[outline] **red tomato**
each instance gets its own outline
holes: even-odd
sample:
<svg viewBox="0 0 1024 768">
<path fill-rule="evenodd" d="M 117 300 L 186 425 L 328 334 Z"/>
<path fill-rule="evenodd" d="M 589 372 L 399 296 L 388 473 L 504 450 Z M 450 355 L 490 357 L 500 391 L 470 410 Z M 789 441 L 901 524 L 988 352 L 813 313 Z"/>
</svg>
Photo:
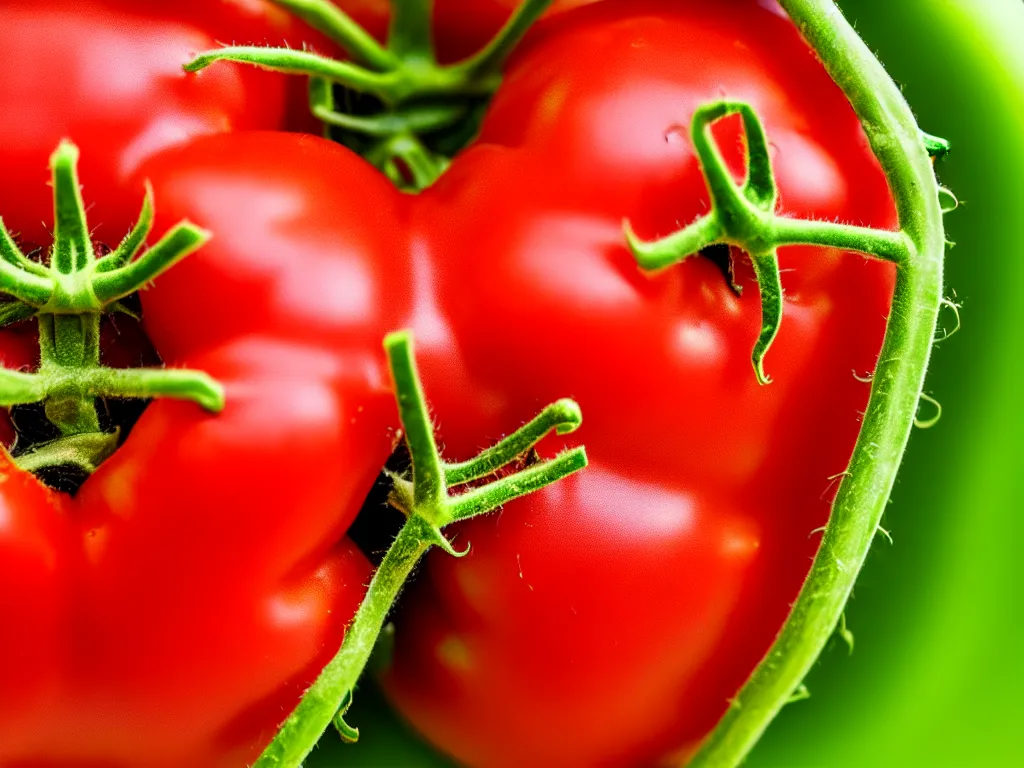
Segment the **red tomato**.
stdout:
<svg viewBox="0 0 1024 768">
<path fill-rule="evenodd" d="M 444 62 L 456 61 L 469 56 L 482 49 L 521 4 L 523 0 L 435 0 L 433 18 L 434 37 L 439 59 Z M 334 0 L 335 4 L 349 14 L 380 40 L 386 39 L 393 0 Z M 572 8 L 593 3 L 599 0 L 554 0 L 547 13 L 549 17 Z"/>
<path fill-rule="evenodd" d="M 284 13 L 263 0 L 160 0 L 141 3 L 136 0 L 8 0 L 0 6 L 0 34 L 4 52 L 0 72 L 0 111 L 6 116 L 0 125 L 0 165 L 4 170 L 4 183 L 0 189 L 0 215 L 26 245 L 49 246 L 52 212 L 47 173 L 47 158 L 62 138 L 71 138 L 82 151 L 82 171 L 96 204 L 91 213 L 99 240 L 114 244 L 124 236 L 137 213 L 137 198 L 118 188 L 150 154 L 194 136 L 246 128 L 279 128 L 289 122 L 287 105 L 302 83 L 250 67 L 223 65 L 197 75 L 185 74 L 181 67 L 196 53 L 235 40 L 243 43 L 298 44 L 309 36 Z"/>
<path fill-rule="evenodd" d="M 584 427 L 572 437 L 587 445 L 593 466 L 581 476 L 508 506 L 500 516 L 472 523 L 457 539 L 474 547 L 463 562 L 429 557 L 425 578 L 398 617 L 395 663 L 384 679 L 387 692 L 400 711 L 432 742 L 468 765 L 648 766 L 688 754 L 710 730 L 773 641 L 807 573 L 829 510 L 833 479 L 848 463 L 870 387 L 858 379 L 874 369 L 892 293 L 893 269 L 858 256 L 812 248 L 786 248 L 781 253 L 786 300 L 781 333 L 766 362 L 775 383 L 758 386 L 749 359 L 761 323 L 758 290 L 745 256 L 737 262 L 738 297 L 710 259 L 695 258 L 655 276 L 641 274 L 626 248 L 621 223 L 627 217 L 646 238 L 670 234 L 706 211 L 709 198 L 687 132 L 695 108 L 723 98 L 750 102 L 760 113 L 773 146 L 783 215 L 892 228 L 896 215 L 885 181 L 849 105 L 784 15 L 771 2 L 607 2 L 545 24 L 513 62 L 477 142 L 421 200 L 414 224 L 421 247 L 434 255 L 443 311 L 459 343 L 468 377 L 503 415 L 499 429 L 512 429 L 554 397 L 573 396 L 584 408 Z M 442 437 L 460 450 L 477 433 L 458 411 L 436 408 Z M 735 123 L 724 122 L 715 132 L 736 172 L 742 170 L 743 151 Z"/>
<path fill-rule="evenodd" d="M 0 611 L 7 630 L 0 637 L 0 765 L 197 766 L 238 766 L 251 763 L 336 648 L 368 582 L 369 564 L 344 535 L 391 451 L 397 419 L 380 341 L 408 312 L 407 284 L 390 276 L 408 272 L 394 230 L 380 224 L 398 217 L 403 200 L 378 173 L 348 151 L 318 138 L 279 133 L 210 136 L 160 155 L 139 172 L 153 181 L 158 217 L 155 235 L 185 217 L 213 231 L 213 241 L 160 279 L 142 296 L 148 333 L 166 364 L 204 370 L 226 385 L 227 408 L 214 417 L 192 404 L 159 399 L 147 409 L 126 442 L 72 498 L 48 490 L 0 455 L 5 482 L 0 489 Z"/>
</svg>

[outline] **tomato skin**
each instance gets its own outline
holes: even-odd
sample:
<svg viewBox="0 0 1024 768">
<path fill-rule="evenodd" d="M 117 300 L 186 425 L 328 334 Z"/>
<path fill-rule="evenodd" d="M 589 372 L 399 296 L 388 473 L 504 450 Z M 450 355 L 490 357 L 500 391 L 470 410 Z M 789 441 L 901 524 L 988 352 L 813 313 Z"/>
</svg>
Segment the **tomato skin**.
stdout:
<svg viewBox="0 0 1024 768">
<path fill-rule="evenodd" d="M 638 737 L 648 755 L 675 749 L 672 739 L 651 739 L 650 734 L 677 730 L 683 701 L 693 691 L 663 684 L 665 679 L 690 679 L 711 656 L 723 635 L 761 535 L 748 517 L 706 493 L 638 482 L 628 474 L 592 463 L 587 471 L 509 508 L 497 518 L 461 526 L 456 543 L 472 545 L 471 555 L 463 561 L 430 558 L 426 580 L 407 597 L 397 640 L 395 666 L 388 672 L 388 690 L 421 729 L 466 765 L 519 766 L 527 753 L 549 765 L 635 764 Z M 452 713 L 470 701 L 486 708 L 469 727 Z M 520 728 L 525 747 L 493 748 Z M 700 589 L 692 588 L 695 574 L 707 583 Z M 481 701 L 480 691 L 494 692 Z M 579 553 L 567 559 L 569 548 Z"/>
<path fill-rule="evenodd" d="M 226 386 L 227 408 L 215 416 L 190 403 L 159 400 L 150 405 L 124 444 L 71 499 L 48 490 L 3 459 L 8 480 L 0 488 L 0 509 L 13 510 L 15 524 L 0 529 L 0 609 L 21 631 L 0 636 L 0 765 L 235 766 L 252 763 L 338 645 L 368 583 L 370 565 L 344 535 L 391 451 L 397 417 L 380 340 L 408 314 L 407 285 L 389 276 L 408 271 L 392 230 L 367 228 L 379 210 L 398 210 L 403 200 L 376 171 L 343 148 L 317 138 L 280 132 L 208 136 L 157 156 L 139 171 L 154 184 L 158 215 L 154 237 L 185 216 L 215 233 L 208 246 L 177 266 L 181 280 L 159 281 L 142 296 L 148 332 L 165 363 L 205 370 Z M 334 303 L 343 298 L 357 307 L 378 306 L 376 313 L 340 313 Z M 257 223 L 271 248 L 243 248 Z M 269 199 L 279 204 L 272 223 L 252 216 Z M 215 289 L 218 304 L 204 305 L 192 287 Z M 377 233 L 360 251 L 351 232 Z M 231 206 L 221 205 L 225 184 L 232 188 Z M 22 598 L 27 587 L 40 603 Z M 357 268 L 365 279 L 351 282 Z M 331 259 L 344 267 L 329 271 Z"/>
<path fill-rule="evenodd" d="M 765 363 L 775 383 L 758 386 L 749 357 L 761 323 L 758 290 L 745 257 L 737 261 L 738 297 L 709 259 L 695 258 L 654 276 L 642 275 L 625 248 L 621 221 L 629 219 L 644 238 L 667 235 L 707 211 L 707 192 L 688 135 L 694 109 L 723 97 L 753 103 L 775 148 L 781 214 L 892 228 L 896 215 L 885 181 L 850 107 L 776 6 L 744 0 L 719 3 L 605 1 L 544 24 L 512 63 L 476 143 L 422 199 L 415 226 L 439 264 L 442 302 L 471 379 L 501 403 L 500 431 L 510 431 L 555 397 L 573 396 L 583 407 L 584 425 L 572 439 L 587 445 L 594 469 L 631 482 L 588 489 L 587 476 L 569 483 L 581 496 L 555 490 L 507 505 L 501 516 L 473 523 L 456 540 L 474 547 L 459 567 L 487 576 L 474 588 L 438 558 L 429 558 L 426 582 L 397 621 L 396 663 L 383 679 L 390 700 L 431 743 L 477 767 L 547 762 L 565 766 L 652 765 L 688 754 L 712 727 L 772 642 L 804 580 L 828 514 L 834 478 L 848 463 L 870 387 L 861 378 L 874 369 L 893 289 L 892 267 L 856 255 L 793 247 L 781 250 L 786 303 L 781 332 Z M 637 488 L 652 487 L 669 497 L 691 493 L 701 522 L 674 551 L 638 524 Z M 472 425 L 438 406 L 436 415 L 445 442 L 459 446 L 472 435 Z M 735 123 L 725 122 L 714 130 L 734 171 L 742 170 L 743 153 Z M 619 548 L 600 559 L 608 518 L 618 510 L 638 539 L 616 538 Z M 727 552 L 725 530 L 742 530 L 744 559 L 703 559 L 700 553 Z M 674 637 L 679 657 L 632 649 L 634 630 L 653 647 Z M 465 647 L 480 664 L 463 669 L 446 657 L 442 644 Z M 603 610 L 567 619 L 568 606 L 604 594 Z M 545 587 L 522 593 L 531 565 Z M 630 651 L 609 653 L 608 636 L 616 631 Z M 518 534 L 519 519 L 546 531 L 537 538 Z"/>
<path fill-rule="evenodd" d="M 82 151 L 81 167 L 98 240 L 116 245 L 137 216 L 139 201 L 123 184 L 145 159 L 157 151 L 199 135 L 251 128 L 277 128 L 287 126 L 297 84 L 285 77 L 248 67 L 222 65 L 198 74 L 187 74 L 181 68 L 194 54 L 227 41 L 300 44 L 309 35 L 271 5 L 237 0 L 188 0 L 139 3 L 131 0 L 13 0 L 0 5 L 0 30 L 5 52 L 0 69 L 0 109 L 7 116 L 0 127 L 0 167 L 4 167 L 4 184 L 0 194 L 0 215 L 26 246 L 48 247 L 52 225 L 52 203 L 48 186 L 48 158 L 62 138 L 71 138 Z"/>
<path fill-rule="evenodd" d="M 442 62 L 454 62 L 477 53 L 491 40 L 520 4 L 522 0 L 435 0 L 433 14 L 434 41 L 438 57 Z M 334 0 L 336 5 L 350 15 L 382 42 L 386 39 L 393 0 Z M 545 15 L 551 17 L 570 9 L 592 3 L 599 0 L 554 0 Z"/>
</svg>

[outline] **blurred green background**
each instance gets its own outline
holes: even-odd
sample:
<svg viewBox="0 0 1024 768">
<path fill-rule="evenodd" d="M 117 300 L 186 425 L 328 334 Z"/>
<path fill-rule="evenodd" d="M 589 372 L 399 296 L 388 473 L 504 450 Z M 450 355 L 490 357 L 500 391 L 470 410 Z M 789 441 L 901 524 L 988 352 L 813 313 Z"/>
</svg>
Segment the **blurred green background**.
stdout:
<svg viewBox="0 0 1024 768">
<path fill-rule="evenodd" d="M 1024 766 L 1024 396 L 1024 2 L 1020 0 L 843 0 L 840 4 L 902 85 L 924 129 L 952 140 L 955 151 L 939 166 L 941 180 L 956 192 L 964 205 L 947 218 L 950 239 L 960 244 L 948 256 L 947 294 L 963 304 L 963 331 L 938 346 L 926 388 L 945 408 L 938 426 L 914 435 L 884 526 L 892 532 L 893 544 L 878 539 L 846 615 L 856 641 L 852 656 L 843 642 L 834 642 L 807 681 L 812 698 L 787 707 L 746 765 L 756 768 L 934 767 L 993 768 Z M 344 749 L 329 735 L 309 766 L 401 766 L 411 768 L 445 766 L 390 717 L 374 694 L 363 690 L 349 721 L 362 727 L 363 742 Z M 956 321 L 950 312 L 942 321 L 950 329 Z"/>
</svg>

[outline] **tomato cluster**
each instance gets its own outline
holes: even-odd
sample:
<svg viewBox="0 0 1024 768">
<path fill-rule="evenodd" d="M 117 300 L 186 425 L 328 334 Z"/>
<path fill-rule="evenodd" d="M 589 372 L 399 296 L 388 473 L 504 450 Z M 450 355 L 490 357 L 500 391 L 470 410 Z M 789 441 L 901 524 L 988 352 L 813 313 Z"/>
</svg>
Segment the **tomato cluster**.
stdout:
<svg viewBox="0 0 1024 768">
<path fill-rule="evenodd" d="M 212 232 L 213 240 L 142 293 L 143 329 L 165 365 L 203 370 L 226 385 L 227 408 L 216 416 L 183 402 L 150 404 L 124 444 L 72 497 L 47 489 L 4 457 L 0 498 L 0 612 L 7 628 L 0 639 L 0 765 L 237 766 L 253 761 L 338 645 L 363 593 L 372 565 L 345 535 L 392 451 L 399 424 L 380 340 L 398 327 L 416 330 L 423 380 L 448 457 L 465 460 L 560 396 L 573 396 L 586 414 L 579 432 L 541 444 L 541 454 L 585 442 L 592 461 L 588 470 L 456 531 L 473 549 L 463 560 L 431 556 L 397 609 L 394 657 L 381 682 L 395 707 L 434 745 L 469 765 L 651 765 L 687 756 L 712 727 L 776 635 L 804 579 L 828 513 L 833 479 L 849 460 L 893 291 L 890 267 L 836 251 L 794 246 L 781 252 L 786 317 L 768 362 L 775 383 L 762 387 L 751 372 L 749 351 L 761 324 L 758 287 L 745 254 L 717 252 L 650 276 L 639 270 L 622 234 L 625 219 L 645 238 L 669 234 L 707 210 L 707 190 L 686 130 L 697 107 L 726 95 L 757 108 L 772 144 L 783 215 L 891 228 L 896 219 L 888 189 L 851 109 L 784 14 L 772 2 L 663 0 L 577 2 L 538 24 L 514 56 L 477 136 L 430 190 L 405 195 L 350 150 L 306 132 L 294 79 L 232 64 L 186 75 L 180 65 L 220 40 L 329 45 L 267 3 L 13 0 L 0 7 L 5 56 L 0 68 L 0 214 L 25 245 L 48 246 L 46 158 L 63 136 L 81 146 L 85 192 L 98 241 L 119 239 L 135 218 L 145 179 L 154 187 L 158 235 L 185 218 Z M 513 4 L 439 1 L 436 26 L 443 59 L 480 47 Z M 0 348 L 6 367 L 34 366 L 32 328 L 4 330 Z M 744 171 L 745 147 L 739 122 L 725 120 L 714 133 L 736 175 Z M 338 2 L 379 33 L 384 3 Z"/>
</svg>

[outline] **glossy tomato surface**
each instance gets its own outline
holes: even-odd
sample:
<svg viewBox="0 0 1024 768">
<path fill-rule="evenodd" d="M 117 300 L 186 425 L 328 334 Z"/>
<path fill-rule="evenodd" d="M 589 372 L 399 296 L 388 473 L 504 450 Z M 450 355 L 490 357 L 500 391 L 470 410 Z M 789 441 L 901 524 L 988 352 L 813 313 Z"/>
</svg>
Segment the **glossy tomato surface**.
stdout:
<svg viewBox="0 0 1024 768">
<path fill-rule="evenodd" d="M 442 750 L 470 765 L 648 765 L 685 756 L 712 727 L 775 637 L 810 566 L 838 476 L 849 459 L 881 341 L 892 290 L 892 268 L 859 256 L 813 248 L 786 248 L 781 253 L 786 303 L 781 333 L 765 364 L 775 383 L 759 386 L 749 356 L 761 324 L 758 290 L 745 256 L 733 253 L 739 296 L 712 259 L 697 257 L 654 276 L 640 273 L 625 246 L 621 222 L 628 218 L 644 238 L 669 234 L 708 210 L 707 192 L 688 134 L 693 110 L 719 98 L 749 101 L 765 121 L 781 192 L 780 215 L 892 228 L 896 221 L 887 186 L 851 109 L 778 7 L 768 3 L 620 2 L 609 0 L 544 23 L 513 61 L 478 141 L 420 201 L 414 234 L 439 265 L 438 294 L 472 380 L 499 412 L 499 432 L 511 430 L 559 395 L 577 398 L 586 417 L 577 439 L 586 444 L 593 464 L 583 476 L 506 507 L 499 516 L 467 525 L 456 541 L 474 545 L 465 561 L 429 557 L 425 576 L 399 613 L 395 663 L 383 681 L 397 709 Z M 472 426 L 438 406 L 440 436 L 458 453 L 469 450 Z M 738 125 L 727 121 L 716 127 L 716 137 L 735 172 L 743 171 L 744 147 Z"/>
<path fill-rule="evenodd" d="M 98 240 L 114 245 L 124 236 L 137 214 L 137 201 L 124 189 L 124 183 L 149 155 L 195 136 L 247 128 L 279 128 L 294 120 L 295 88 L 286 77 L 248 67 L 223 65 L 198 74 L 186 74 L 181 67 L 197 53 L 228 42 L 299 45 L 311 35 L 279 9 L 264 1 L 222 0 L 9 0 L 0 5 L 0 35 L 4 52 L 0 70 L 0 163 L 5 179 L 0 194 L 0 215 L 27 248 L 49 246 L 52 217 L 47 160 L 62 138 L 72 139 L 82 151 L 82 168 Z"/>
<path fill-rule="evenodd" d="M 511 17 L 513 13 L 521 4 L 521 0 L 434 0 L 432 16 L 435 46 L 439 59 L 444 62 L 453 62 L 469 56 L 481 50 Z M 386 40 L 387 32 L 392 15 L 393 0 L 335 0 L 334 4 L 350 15 L 381 41 Z M 554 0 L 544 15 L 551 17 L 569 9 L 599 1 L 595 0 Z"/>
<path fill-rule="evenodd" d="M 125 443 L 73 497 L 53 492 L 2 458 L 6 481 L 0 488 L 0 610 L 9 629 L 0 639 L 0 764 L 43 766 L 238 766 L 253 762 L 323 665 L 336 651 L 368 581 L 370 564 L 344 535 L 391 451 L 397 419 L 380 340 L 408 311 L 407 289 L 386 276 L 406 270 L 390 229 L 379 224 L 402 203 L 398 194 L 365 162 L 321 138 L 276 133 L 212 136 L 158 156 L 140 172 L 154 184 L 159 232 L 187 217 L 212 231 L 212 242 L 160 279 L 143 297 L 147 330 L 166 365 L 204 370 L 226 386 L 227 407 L 215 416 L 193 404 L 161 399 L 151 404 Z"/>
</svg>

